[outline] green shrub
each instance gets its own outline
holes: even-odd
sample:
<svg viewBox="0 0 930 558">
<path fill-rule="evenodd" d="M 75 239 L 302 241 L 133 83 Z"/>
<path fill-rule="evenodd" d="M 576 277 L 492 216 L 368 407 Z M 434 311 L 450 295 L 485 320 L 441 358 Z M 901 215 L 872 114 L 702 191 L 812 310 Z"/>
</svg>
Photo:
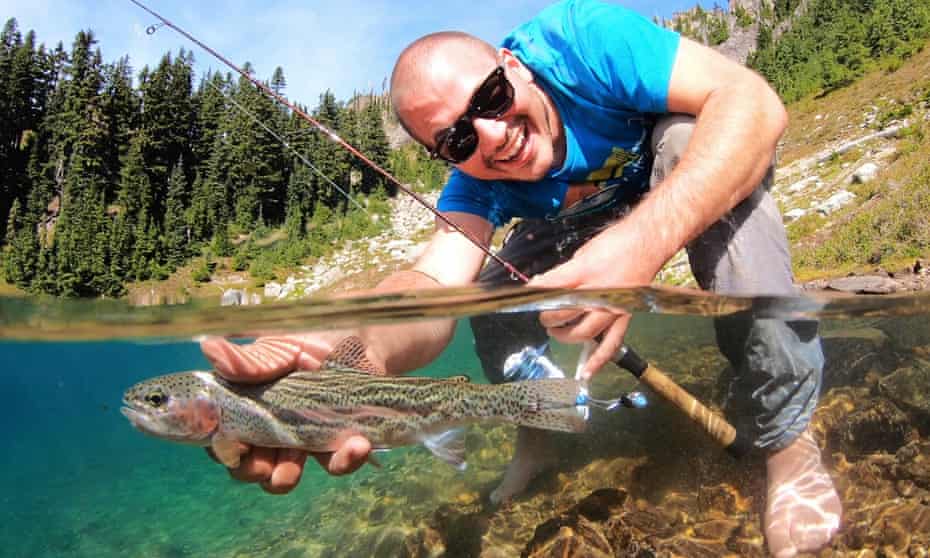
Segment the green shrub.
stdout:
<svg viewBox="0 0 930 558">
<path fill-rule="evenodd" d="M 195 266 L 192 272 L 192 277 L 194 281 L 201 283 L 209 282 L 211 278 L 213 268 L 213 264 L 208 257 L 203 257 L 197 266 Z"/>
<path fill-rule="evenodd" d="M 276 278 L 275 269 L 275 260 L 273 252 L 263 252 L 253 259 L 249 267 L 249 272 L 253 278 L 264 280 L 270 280 Z"/>
</svg>

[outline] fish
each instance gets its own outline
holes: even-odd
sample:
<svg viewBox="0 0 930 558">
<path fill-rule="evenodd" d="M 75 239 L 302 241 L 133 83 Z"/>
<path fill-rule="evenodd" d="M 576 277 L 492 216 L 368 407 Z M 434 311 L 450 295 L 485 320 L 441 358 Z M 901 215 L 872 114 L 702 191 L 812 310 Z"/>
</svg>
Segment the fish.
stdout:
<svg viewBox="0 0 930 558">
<path fill-rule="evenodd" d="M 169 441 L 211 447 L 216 458 L 229 468 L 239 466 L 241 443 L 262 447 L 302 449 L 311 452 L 332 452 L 351 435 L 365 436 L 377 451 L 420 443 L 442 460 L 464 471 L 464 427 L 472 423 L 495 422 L 563 432 L 583 432 L 587 425 L 586 387 L 574 379 L 546 379 L 498 384 L 472 384 L 466 376 L 443 378 L 374 375 L 366 371 L 326 363 L 319 371 L 298 371 L 266 384 L 241 384 L 229 382 L 212 371 L 179 372 L 156 377 L 135 384 L 125 391 L 121 412 L 140 432 Z"/>
</svg>

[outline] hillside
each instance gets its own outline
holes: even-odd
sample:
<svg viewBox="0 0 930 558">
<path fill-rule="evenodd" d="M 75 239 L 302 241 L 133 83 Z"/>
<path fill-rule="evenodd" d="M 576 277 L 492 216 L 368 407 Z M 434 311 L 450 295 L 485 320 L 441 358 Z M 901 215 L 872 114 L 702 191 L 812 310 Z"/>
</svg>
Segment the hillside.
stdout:
<svg viewBox="0 0 930 558">
<path fill-rule="evenodd" d="M 36 90 L 47 102 L 32 112 L 1 104 L 20 120 L 10 119 L 14 149 L 0 152 L 0 161 L 14 169 L 0 180 L 0 211 L 8 225 L 0 246 L 0 269 L 6 281 L 28 290 L 66 296 L 123 296 L 137 303 L 173 302 L 222 295 L 227 303 L 257 302 L 369 287 L 392 270 L 410 263 L 428 236 L 433 217 L 403 195 L 386 201 L 387 185 L 370 171 L 243 84 L 208 75 L 195 87 L 188 53 L 168 54 L 156 70 L 142 69 L 139 88 L 133 92 L 126 63 L 102 64 L 83 48 L 94 40 L 91 32 L 79 32 L 72 52 L 56 51 L 54 57 L 20 36 L 12 19 L 4 29 L 0 61 L 25 60 L 42 71 L 24 74 L 42 76 L 61 70 L 68 79 Z M 781 143 L 775 195 L 786 217 L 798 279 L 816 288 L 850 273 L 887 275 L 925 269 L 930 243 L 926 222 L 928 131 L 930 8 L 916 0 L 876 0 L 865 5 L 848 0 L 730 0 L 727 10 L 694 8 L 661 22 L 761 71 L 787 100 L 792 123 Z M 435 192 L 447 169 L 409 142 L 389 112 L 386 95 L 357 95 L 343 104 L 327 94 L 313 112 L 419 192 Z M 659 274 L 660 283 L 693 285 L 682 253 Z M 881 289 L 917 288 L 925 282 L 918 281 L 877 281 Z M 296 163 L 295 153 L 311 157 L 322 173 Z M 256 114 L 269 124 L 267 134 L 255 129 Z M 187 126 L 196 132 L 189 137 L 171 132 Z M 188 116 L 183 126 L 171 119 L 177 112 Z M 9 284 L 0 282 L 1 293 L 18 292 Z M 273 134 L 295 138 L 282 146 Z M 91 86 L 77 88 L 81 74 Z M 358 196 L 348 201 L 344 189 Z"/>
<path fill-rule="evenodd" d="M 894 71 L 875 70 L 851 87 L 789 105 L 790 125 L 779 147 L 779 162 L 773 194 L 784 212 L 798 279 L 814 287 L 826 287 L 825 279 L 843 277 L 851 273 L 888 275 L 912 272 L 918 260 L 925 271 L 930 257 L 930 225 L 925 217 L 930 205 L 930 49 L 926 49 Z M 270 299 L 330 293 L 371 286 L 392 270 L 409 264 L 422 247 L 433 220 L 432 215 L 401 195 L 394 203 L 393 220 L 405 223 L 369 243 L 351 243 L 317 263 L 281 277 L 262 288 L 251 287 L 241 274 L 217 275 L 216 284 L 242 288 Z M 673 285 L 694 285 L 683 251 L 663 271 L 658 282 Z M 930 280 L 924 271 L 921 279 L 887 287 L 900 289 L 926 287 Z M 377 246 L 381 246 L 376 264 L 369 261 Z"/>
</svg>

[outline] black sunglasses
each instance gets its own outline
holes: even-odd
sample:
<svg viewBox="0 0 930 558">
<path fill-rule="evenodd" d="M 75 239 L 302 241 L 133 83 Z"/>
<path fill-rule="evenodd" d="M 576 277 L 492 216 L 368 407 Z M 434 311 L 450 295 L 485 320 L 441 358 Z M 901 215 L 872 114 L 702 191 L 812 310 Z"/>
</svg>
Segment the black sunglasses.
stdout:
<svg viewBox="0 0 930 558">
<path fill-rule="evenodd" d="M 492 72 L 477 88 L 471 98 L 466 112 L 453 125 L 438 132 L 435 136 L 435 147 L 429 150 L 431 157 L 443 159 L 455 165 L 470 158 L 478 146 L 478 135 L 472 122 L 473 118 L 497 119 L 511 108 L 514 98 L 514 88 L 506 77 L 503 66 L 498 66 Z"/>
</svg>

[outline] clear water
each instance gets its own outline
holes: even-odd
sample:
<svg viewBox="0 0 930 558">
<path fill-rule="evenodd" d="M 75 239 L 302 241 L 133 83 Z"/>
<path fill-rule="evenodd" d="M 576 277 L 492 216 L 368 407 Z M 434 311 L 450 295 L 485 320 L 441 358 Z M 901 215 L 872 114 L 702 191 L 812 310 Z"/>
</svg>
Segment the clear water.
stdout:
<svg viewBox="0 0 930 558">
<path fill-rule="evenodd" d="M 167 372 L 208 367 L 195 342 L 182 340 L 197 332 L 251 334 L 376 320 L 383 322 L 424 315 L 457 317 L 524 304 L 550 306 L 572 302 L 549 293 L 495 297 L 475 290 L 415 299 L 400 298 L 225 309 L 184 306 L 156 309 L 131 309 L 118 304 L 0 300 L 0 448 L 0 555 L 33 557 L 336 556 L 358 552 L 344 537 L 370 537 L 370 549 L 382 548 L 389 555 L 401 546 L 390 542 L 409 533 L 439 508 L 450 505 L 475 506 L 502 475 L 514 434 L 513 428 L 477 429 L 469 438 L 471 468 L 461 475 L 418 448 L 396 451 L 383 458 L 384 468 L 366 467 L 350 477 L 332 478 L 310 463 L 299 488 L 286 497 L 274 497 L 234 481 L 200 449 L 173 444 L 139 435 L 118 412 L 123 389 L 136 381 Z M 693 355 L 716 355 L 710 315 L 747 307 L 766 308 L 776 313 L 821 312 L 826 331 L 877 328 L 893 339 L 886 346 L 930 359 L 930 334 L 919 330 L 930 322 L 926 295 L 780 303 L 703 297 L 678 292 L 642 291 L 591 295 L 596 300 L 617 302 L 639 311 L 626 341 L 648 359 L 656 359 L 673 378 L 685 378 L 699 365 Z M 482 382 L 467 321 L 461 320 L 453 343 L 431 367 L 417 373 L 443 376 L 465 373 Z M 637 440 L 652 437 L 648 408 L 632 418 L 596 425 L 592 437 L 601 435 L 597 428 L 640 429 Z M 518 555 L 534 527 L 524 525 L 509 547 L 501 546 L 501 555 Z M 577 360 L 578 347 L 555 347 L 557 360 L 569 370 Z M 465 541 L 453 555 L 471 555 L 492 544 L 486 540 Z M 633 442 L 622 453 L 641 459 L 650 444 Z M 586 457 L 574 455 L 568 470 L 585 466 Z M 693 446 L 719 453 L 708 440 L 697 440 Z M 588 479 L 591 488 L 610 485 L 609 479 Z M 718 356 L 708 356 L 711 367 L 723 366 Z M 602 378 L 627 377 L 615 370 Z"/>
</svg>

